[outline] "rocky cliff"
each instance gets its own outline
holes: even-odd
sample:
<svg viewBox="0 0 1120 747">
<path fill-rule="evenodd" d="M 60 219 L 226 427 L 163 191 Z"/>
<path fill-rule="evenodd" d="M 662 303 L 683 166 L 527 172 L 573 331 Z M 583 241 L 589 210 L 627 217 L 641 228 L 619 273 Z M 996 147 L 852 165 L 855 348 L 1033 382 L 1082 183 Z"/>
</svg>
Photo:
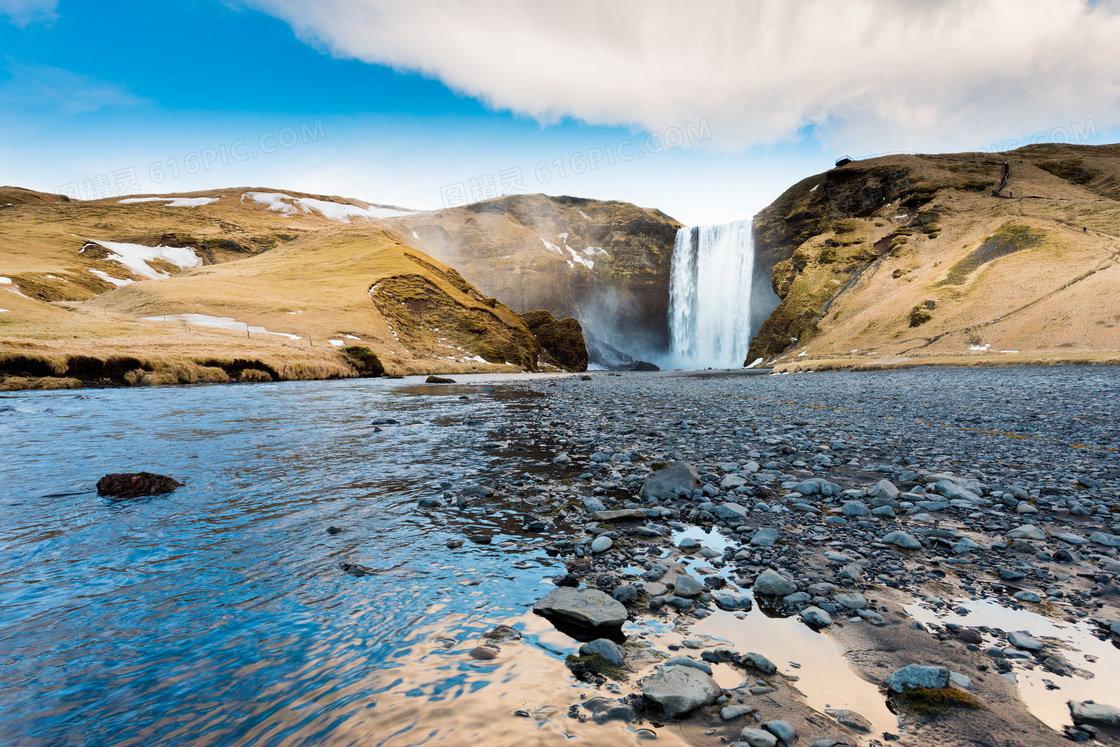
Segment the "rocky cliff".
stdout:
<svg viewBox="0 0 1120 747">
<path fill-rule="evenodd" d="M 593 351 L 597 340 L 636 356 L 645 350 L 667 348 L 668 340 L 669 279 L 674 239 L 680 224 L 659 211 L 620 202 L 609 202 L 571 197 L 548 197 L 540 194 L 507 196 L 458 208 L 419 213 L 385 221 L 398 228 L 401 239 L 457 268 L 470 283 L 519 312 L 542 309 L 558 316 L 578 319 Z"/>
<path fill-rule="evenodd" d="M 747 363 L 759 359 L 778 365 L 826 360 L 855 363 L 879 360 L 983 355 L 1009 361 L 1040 356 L 1094 356 L 1120 350 L 1120 310 L 1114 302 L 1120 292 L 1120 146 L 1037 145 L 1010 152 L 943 155 L 897 155 L 855 162 L 800 181 L 754 218 L 758 266 L 769 269 L 772 288 L 781 300 L 752 342 Z"/>
</svg>

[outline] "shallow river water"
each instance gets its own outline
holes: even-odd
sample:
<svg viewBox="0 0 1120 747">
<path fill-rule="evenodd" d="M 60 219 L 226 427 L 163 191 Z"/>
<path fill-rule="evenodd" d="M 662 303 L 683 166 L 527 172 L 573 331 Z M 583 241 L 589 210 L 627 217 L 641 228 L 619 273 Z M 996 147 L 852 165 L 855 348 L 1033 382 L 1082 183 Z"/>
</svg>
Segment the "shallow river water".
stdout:
<svg viewBox="0 0 1120 747">
<path fill-rule="evenodd" d="M 522 534 L 523 507 L 490 502 L 476 510 L 431 513 L 417 509 L 417 499 L 437 492 L 440 481 L 471 485 L 493 472 L 533 463 L 526 455 L 490 457 L 481 447 L 490 432 L 533 405 L 527 393 L 482 384 L 441 388 L 404 381 L 361 381 L 30 393 L 0 397 L 0 664 L 0 744 L 70 745 L 403 744 L 468 742 L 489 735 L 495 744 L 520 734 L 539 734 L 542 742 L 566 741 L 565 732 L 599 729 L 593 741 L 630 743 L 636 732 L 617 724 L 600 727 L 545 713 L 513 719 L 513 711 L 578 701 L 575 685 L 556 652 L 570 648 L 561 635 L 526 610 L 543 592 L 539 584 L 563 568 L 539 549 L 544 537 Z M 172 475 L 186 484 L 170 496 L 115 502 L 97 496 L 94 486 L 101 474 L 142 469 Z M 498 663 L 476 662 L 465 655 L 482 633 L 500 622 L 515 624 L 527 634 L 514 655 Z M 447 550 L 448 538 L 490 534 L 494 543 Z M 337 568 L 342 560 L 372 567 L 372 575 L 356 579 Z M 375 417 L 395 417 L 401 424 L 375 432 Z M 330 536 L 329 525 L 347 529 Z"/>
</svg>

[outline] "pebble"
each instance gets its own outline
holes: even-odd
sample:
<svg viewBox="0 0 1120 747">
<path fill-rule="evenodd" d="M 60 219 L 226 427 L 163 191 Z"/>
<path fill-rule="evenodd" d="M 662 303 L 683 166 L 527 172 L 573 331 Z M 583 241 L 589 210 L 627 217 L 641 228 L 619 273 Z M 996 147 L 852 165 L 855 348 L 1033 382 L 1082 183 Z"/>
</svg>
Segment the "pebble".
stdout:
<svg viewBox="0 0 1120 747">
<path fill-rule="evenodd" d="M 603 553 L 610 549 L 613 544 L 613 540 L 609 537 L 600 535 L 593 540 L 591 544 L 591 550 L 595 553 Z"/>
</svg>

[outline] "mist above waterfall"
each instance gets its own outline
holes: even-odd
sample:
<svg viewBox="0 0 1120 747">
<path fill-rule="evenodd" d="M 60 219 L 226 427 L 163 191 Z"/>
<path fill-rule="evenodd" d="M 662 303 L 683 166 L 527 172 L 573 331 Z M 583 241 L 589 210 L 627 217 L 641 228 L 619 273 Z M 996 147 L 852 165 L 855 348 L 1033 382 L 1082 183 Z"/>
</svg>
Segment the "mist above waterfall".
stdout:
<svg viewBox="0 0 1120 747">
<path fill-rule="evenodd" d="M 746 220 L 721 225 L 683 228 L 677 232 L 672 260 L 669 317 L 670 339 L 670 360 L 676 368 L 737 368 L 743 366 L 752 334 L 751 302 L 754 261 L 752 221 Z"/>
</svg>

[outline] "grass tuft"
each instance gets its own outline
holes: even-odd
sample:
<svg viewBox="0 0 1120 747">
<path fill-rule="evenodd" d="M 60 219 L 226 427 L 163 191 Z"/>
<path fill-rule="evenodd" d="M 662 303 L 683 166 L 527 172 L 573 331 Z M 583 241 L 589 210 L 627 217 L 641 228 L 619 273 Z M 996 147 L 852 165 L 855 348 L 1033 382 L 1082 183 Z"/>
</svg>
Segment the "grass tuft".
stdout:
<svg viewBox="0 0 1120 747">
<path fill-rule="evenodd" d="M 966 691 L 955 688 L 920 688 L 900 694 L 891 695 L 893 701 L 903 710 L 907 713 L 924 716 L 935 716 L 940 715 L 951 709 L 963 709 L 988 710 L 986 706 L 974 695 Z"/>
<path fill-rule="evenodd" d="M 577 676 L 584 673 L 590 673 L 599 674 L 616 681 L 625 682 L 629 681 L 629 675 L 623 670 L 615 666 L 599 655 L 595 654 L 586 656 L 567 655 L 566 660 L 567 667 Z"/>
</svg>

